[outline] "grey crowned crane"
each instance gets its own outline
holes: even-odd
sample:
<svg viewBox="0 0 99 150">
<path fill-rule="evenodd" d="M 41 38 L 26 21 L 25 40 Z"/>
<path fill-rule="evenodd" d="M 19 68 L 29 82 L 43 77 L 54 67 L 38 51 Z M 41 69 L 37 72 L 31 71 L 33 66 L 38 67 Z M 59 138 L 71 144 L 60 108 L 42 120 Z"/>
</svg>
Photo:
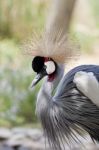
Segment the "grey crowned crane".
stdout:
<svg viewBox="0 0 99 150">
<path fill-rule="evenodd" d="M 75 45 L 67 36 L 67 31 L 71 12 L 70 10 L 75 2 L 75 0 L 54 0 L 55 2 L 54 6 L 55 13 L 53 13 L 52 17 L 49 21 L 46 28 L 45 33 L 42 39 L 38 42 L 37 46 L 32 47 L 32 53 L 33 57 L 32 66 L 33 70 L 38 74 L 35 78 L 32 83 L 33 88 L 44 76 L 44 81 L 40 90 L 37 97 L 36 108 L 36 112 L 38 117 L 41 122 L 45 136 L 47 139 L 52 149 L 61 150 L 64 146 L 65 141 L 68 143 L 73 141 L 78 142 L 80 137 L 76 135 L 84 136 L 84 132 L 89 134 L 93 141 L 99 141 L 99 65 L 83 65 L 76 67 L 71 70 L 64 76 L 64 70 L 66 62 L 71 58 L 73 59 L 76 53 L 77 54 L 76 50 Z M 67 14 L 66 12 L 67 9 Z"/>
<path fill-rule="evenodd" d="M 52 148 L 56 150 L 61 150 L 64 142 L 65 140 L 68 144 L 69 141 L 74 141 L 78 142 L 79 140 L 77 137 L 76 133 L 82 136 L 84 135 L 83 131 L 87 132 L 90 136 L 91 136 L 92 140 L 99 141 L 99 66 L 95 65 L 83 65 L 76 67 L 71 70 L 64 76 L 63 77 L 64 69 L 63 64 L 59 64 L 51 58 L 40 57 L 38 56 L 33 59 L 32 66 L 33 70 L 38 73 L 37 74 L 36 78 L 32 81 L 32 86 L 34 86 L 45 76 L 45 80 L 38 94 L 36 106 L 36 111 L 37 115 L 41 122 L 44 132 L 45 136 L 46 136 L 51 147 Z M 54 96 L 53 94 L 54 91 Z"/>
</svg>

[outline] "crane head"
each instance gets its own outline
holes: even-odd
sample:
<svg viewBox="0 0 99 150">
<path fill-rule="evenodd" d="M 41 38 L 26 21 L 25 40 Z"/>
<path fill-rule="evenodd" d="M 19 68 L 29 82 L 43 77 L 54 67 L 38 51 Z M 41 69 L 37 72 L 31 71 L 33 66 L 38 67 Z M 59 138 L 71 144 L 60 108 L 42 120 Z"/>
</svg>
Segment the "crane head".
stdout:
<svg viewBox="0 0 99 150">
<path fill-rule="evenodd" d="M 48 81 L 51 82 L 55 79 L 56 74 L 57 70 L 57 65 L 55 61 L 50 58 L 38 56 L 37 56 L 33 59 L 32 63 L 32 67 L 33 71 L 37 73 L 37 74 L 33 81 L 32 82 L 32 87 L 34 87 L 43 77 L 48 76 Z"/>
</svg>

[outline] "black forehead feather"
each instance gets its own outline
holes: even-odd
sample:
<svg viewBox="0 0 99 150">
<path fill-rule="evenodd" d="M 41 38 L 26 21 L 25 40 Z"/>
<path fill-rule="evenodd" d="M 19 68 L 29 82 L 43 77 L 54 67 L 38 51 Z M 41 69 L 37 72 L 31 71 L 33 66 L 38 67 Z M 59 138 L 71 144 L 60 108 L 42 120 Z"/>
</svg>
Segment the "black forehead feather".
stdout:
<svg viewBox="0 0 99 150">
<path fill-rule="evenodd" d="M 44 57 L 37 56 L 33 59 L 32 63 L 32 67 L 35 72 L 39 73 L 41 70 L 44 64 Z"/>
</svg>

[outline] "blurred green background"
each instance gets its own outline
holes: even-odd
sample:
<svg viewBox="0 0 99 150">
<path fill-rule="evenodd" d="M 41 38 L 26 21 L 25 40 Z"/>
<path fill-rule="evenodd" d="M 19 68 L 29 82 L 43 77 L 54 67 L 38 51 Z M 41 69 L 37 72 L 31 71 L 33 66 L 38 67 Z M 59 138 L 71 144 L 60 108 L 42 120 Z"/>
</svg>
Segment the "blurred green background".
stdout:
<svg viewBox="0 0 99 150">
<path fill-rule="evenodd" d="M 39 85 L 33 93 L 29 88 L 29 87 L 34 75 L 31 66 L 32 57 L 23 54 L 22 49 L 20 49 L 20 43 L 27 40 L 31 36 L 33 32 L 37 32 L 39 34 L 43 29 L 45 22 L 47 12 L 47 8 L 51 0 L 0 0 L 0 126 L 7 126 L 9 127 L 19 125 L 25 125 L 27 124 L 32 125 L 38 123 L 35 114 L 35 100 L 39 89 Z M 96 51 L 97 43 L 99 43 L 99 0 L 86 0 L 80 1 L 78 0 L 73 19 L 71 27 L 71 32 L 76 33 L 76 37 L 77 37 L 84 53 L 93 53 Z"/>
</svg>

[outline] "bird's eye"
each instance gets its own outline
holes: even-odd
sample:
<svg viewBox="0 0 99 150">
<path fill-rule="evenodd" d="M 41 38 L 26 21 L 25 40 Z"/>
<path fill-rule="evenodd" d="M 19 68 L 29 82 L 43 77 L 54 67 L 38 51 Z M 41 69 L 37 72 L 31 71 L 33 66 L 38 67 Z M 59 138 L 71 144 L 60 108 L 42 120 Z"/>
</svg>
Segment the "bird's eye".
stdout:
<svg viewBox="0 0 99 150">
<path fill-rule="evenodd" d="M 39 73 L 42 69 L 44 65 L 44 58 L 39 56 L 37 56 L 33 59 L 32 64 L 32 68 L 34 71 L 35 72 Z"/>
<path fill-rule="evenodd" d="M 47 61 L 49 62 L 45 62 L 44 64 L 46 67 L 46 71 L 48 75 L 53 74 L 55 72 L 56 68 L 55 63 L 52 61 Z"/>
</svg>

